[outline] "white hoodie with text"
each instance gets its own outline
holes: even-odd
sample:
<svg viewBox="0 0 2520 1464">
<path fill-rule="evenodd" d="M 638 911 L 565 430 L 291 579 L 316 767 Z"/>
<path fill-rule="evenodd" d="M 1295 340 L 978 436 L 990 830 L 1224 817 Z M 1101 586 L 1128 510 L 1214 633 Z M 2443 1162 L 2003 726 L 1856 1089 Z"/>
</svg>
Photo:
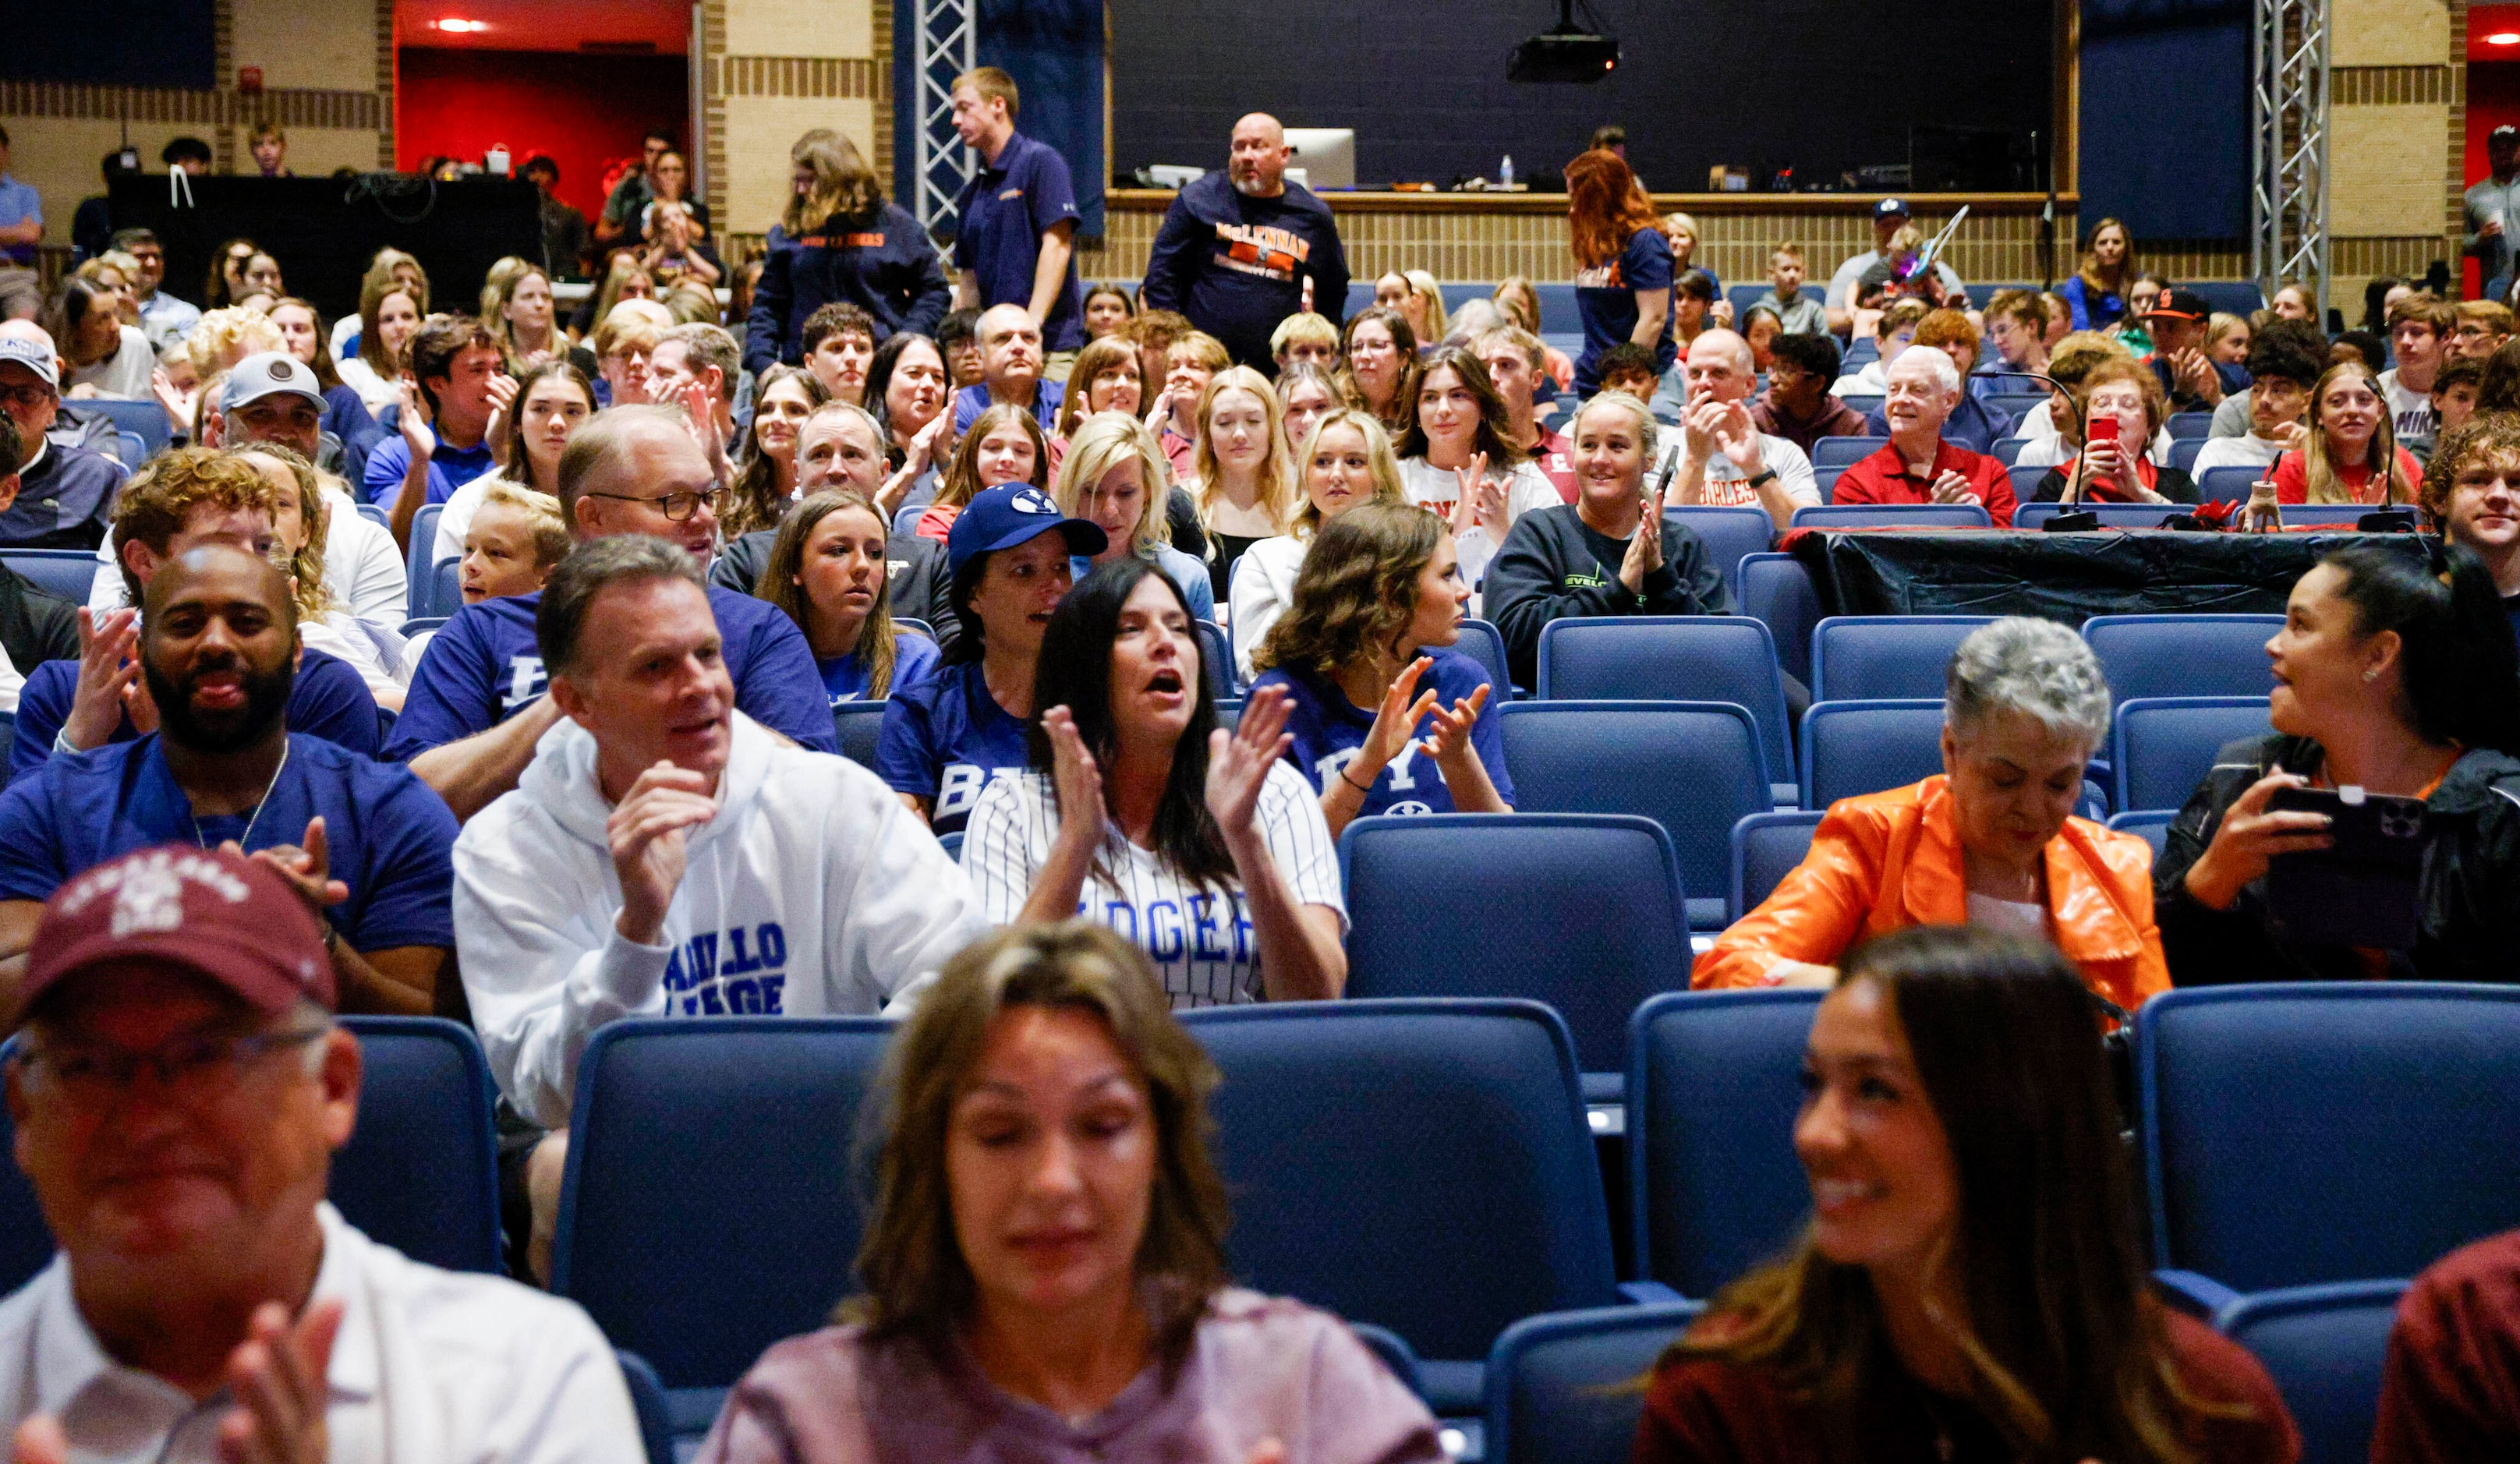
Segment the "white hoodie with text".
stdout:
<svg viewBox="0 0 2520 1464">
<path fill-rule="evenodd" d="M 838 757 L 785 744 L 737 711 L 717 817 L 687 833 L 687 866 L 655 947 L 631 943 L 614 929 L 621 899 L 606 834 L 611 807 L 597 785 L 594 737 L 569 720 L 546 733 L 518 786 L 469 821 L 455 844 L 454 928 L 472 1015 L 502 1091 L 527 1120 L 551 1129 L 567 1125 L 579 1059 L 596 1029 L 621 1017 L 742 1014 L 848 1015 L 876 1013 L 925 984 L 948 958 L 990 928 L 961 868 L 893 792 L 867 770 Z"/>
</svg>

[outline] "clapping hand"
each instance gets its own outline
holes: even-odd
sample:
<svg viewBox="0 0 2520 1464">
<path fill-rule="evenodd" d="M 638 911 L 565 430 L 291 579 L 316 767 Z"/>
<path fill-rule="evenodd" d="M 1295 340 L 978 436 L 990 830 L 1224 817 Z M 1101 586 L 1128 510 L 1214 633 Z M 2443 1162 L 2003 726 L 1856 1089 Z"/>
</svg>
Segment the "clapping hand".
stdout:
<svg viewBox="0 0 2520 1464">
<path fill-rule="evenodd" d="M 676 401 L 686 413 L 688 426 L 710 466 L 714 479 L 721 488 L 731 485 L 735 476 L 727 456 L 725 440 L 717 429 L 716 416 L 717 398 L 704 380 L 688 380 L 675 391 Z"/>
<path fill-rule="evenodd" d="M 1709 403 L 1717 408 L 1712 418 L 1710 428 L 1717 446 L 1727 459 L 1746 477 L 1755 475 L 1761 468 L 1760 439 L 1745 404 L 1737 400 L 1728 403 Z"/>
<path fill-rule="evenodd" d="M 1247 845 L 1255 833 L 1256 804 L 1272 768 L 1284 754 L 1294 740 L 1284 730 L 1290 712 L 1288 688 L 1275 685 L 1256 688 L 1247 699 L 1238 727 L 1232 733 L 1220 728 L 1211 733 L 1204 799 L 1230 848 Z"/>
<path fill-rule="evenodd" d="M 1481 711 L 1489 698 L 1492 688 L 1483 684 L 1468 695 L 1458 698 L 1450 709 L 1437 705 L 1430 707 L 1432 723 L 1424 744 L 1439 766 L 1448 765 L 1462 757 L 1475 757 L 1471 734 Z"/>
<path fill-rule="evenodd" d="M 1930 502 L 1941 505 L 1981 502 L 1979 497 L 1965 476 L 1956 471 L 1946 470 L 1938 476 L 1929 489 Z"/>
<path fill-rule="evenodd" d="M 155 731 L 155 703 L 149 700 L 137 652 L 139 634 L 138 611 L 127 607 L 106 611 L 101 617 L 83 605 L 76 612 L 81 650 L 71 708 L 62 730 L 70 746 L 86 751 L 109 741 L 126 713 L 138 728 L 144 707 L 149 725 L 141 731 Z"/>
<path fill-rule="evenodd" d="M 413 379 L 405 376 L 397 384 L 399 402 L 398 428 L 413 463 L 426 464 L 431 460 L 438 441 L 430 425 L 430 416 L 426 399 Z"/>
<path fill-rule="evenodd" d="M 1054 752 L 1053 777 L 1060 814 L 1058 837 L 1086 850 L 1099 849 L 1106 833 L 1107 814 L 1098 761 L 1083 742 L 1070 709 L 1062 704 L 1049 709 L 1043 714 L 1043 725 Z"/>
<path fill-rule="evenodd" d="M 493 374 L 487 380 L 487 393 L 492 407 L 484 430 L 484 442 L 491 448 L 495 464 L 502 468 L 508 467 L 507 458 L 509 433 L 506 427 L 518 391 L 518 379 L 502 371 Z"/>
<path fill-rule="evenodd" d="M 346 900 L 350 894 L 346 882 L 330 878 L 328 839 L 324 819 L 319 816 L 306 824 L 302 846 L 277 845 L 248 854 L 235 839 L 224 842 L 222 849 L 270 866 L 321 920 L 329 908 Z"/>
<path fill-rule="evenodd" d="M 1369 786 L 1410 745 L 1417 723 L 1436 704 L 1438 693 L 1432 689 L 1417 692 L 1418 680 L 1432 666 L 1431 658 L 1420 655 L 1408 665 L 1393 681 L 1380 701 L 1374 721 L 1344 774 L 1353 782 Z"/>
<path fill-rule="evenodd" d="M 342 1321 L 344 1305 L 338 1300 L 315 1303 L 294 1325 L 279 1304 L 265 1303 L 250 1319 L 248 1338 L 232 1353 L 225 1374 L 227 1392 L 237 1400 L 219 1426 L 218 1444 L 222 1464 L 324 1464 L 328 1456 L 329 1360 Z"/>
<path fill-rule="evenodd" d="M 1641 514 L 1638 528 L 1628 547 L 1619 574 L 1620 583 L 1632 594 L 1642 596 L 1643 580 L 1661 567 L 1664 561 L 1660 541 L 1662 526 L 1660 513 L 1647 504 Z"/>
<path fill-rule="evenodd" d="M 1487 478 L 1488 454 L 1481 452 L 1474 455 L 1468 466 L 1454 468 L 1458 490 L 1451 527 L 1458 538 L 1484 522 L 1502 529 L 1506 502 L 1502 485 Z"/>
</svg>

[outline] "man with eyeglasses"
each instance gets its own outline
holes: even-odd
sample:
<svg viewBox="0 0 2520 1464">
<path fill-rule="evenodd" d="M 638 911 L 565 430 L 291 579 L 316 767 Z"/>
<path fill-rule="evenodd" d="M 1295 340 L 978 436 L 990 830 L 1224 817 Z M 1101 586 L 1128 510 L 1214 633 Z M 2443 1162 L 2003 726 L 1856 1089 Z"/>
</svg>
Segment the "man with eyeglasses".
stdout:
<svg viewBox="0 0 2520 1464">
<path fill-rule="evenodd" d="M 0 1427 L 15 1435 L 16 1460 L 314 1461 L 330 1458 L 463 1464 L 615 1464 L 644 1457 L 635 1416 L 611 1349 L 578 1307 L 499 1277 L 439 1270 L 371 1240 L 325 1200 L 331 1158 L 352 1135 L 362 1092 L 361 1043 L 335 1022 L 337 984 L 318 922 L 282 872 L 263 861 L 179 843 L 129 854 L 70 880 L 45 905 L 31 965 L 5 1009 L 14 1044 L 4 1072 L 18 1153 L 61 1251 L 0 1309 Z"/>
<path fill-rule="evenodd" d="M 60 409 L 58 359 L 51 344 L 15 331 L 0 334 L 0 405 L 19 429 L 22 459 L 14 465 L 20 480 L 17 498 L 0 515 L 0 549 L 95 549 L 102 541 L 126 471 L 110 458 L 46 438 Z"/>
<path fill-rule="evenodd" d="M 512 788 L 561 713 L 545 694 L 547 678 L 534 628 L 539 597 L 520 595 L 464 606 L 430 642 L 384 752 L 437 790 L 461 821 Z M 708 501 L 716 485 L 710 466 L 680 409 L 644 404 L 600 412 L 571 437 L 562 457 L 558 478 L 562 514 L 577 542 L 627 534 L 648 535 L 675 543 L 703 565 L 715 550 L 716 522 Z M 709 592 L 739 710 L 780 734 L 816 750 L 837 752 L 833 723 L 809 647 L 792 620 L 768 602 L 713 587 Z"/>
</svg>

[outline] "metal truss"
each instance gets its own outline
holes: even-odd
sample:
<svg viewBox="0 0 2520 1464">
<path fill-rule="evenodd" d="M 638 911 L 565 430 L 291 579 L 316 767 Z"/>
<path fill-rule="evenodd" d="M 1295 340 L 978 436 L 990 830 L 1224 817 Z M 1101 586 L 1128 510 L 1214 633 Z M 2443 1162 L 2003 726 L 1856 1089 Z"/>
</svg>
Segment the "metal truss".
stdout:
<svg viewBox="0 0 2520 1464">
<path fill-rule="evenodd" d="M 2270 298 L 2281 283 L 2303 283 L 2323 310 L 2330 269 L 2329 160 L 2330 0 L 2254 0 L 2252 52 L 2252 130 L 2251 271 Z"/>
<path fill-rule="evenodd" d="M 953 79 L 976 66 L 976 0 L 914 0 L 910 6 L 916 73 L 912 102 L 915 128 L 912 210 L 932 233 L 953 219 L 953 207 L 966 179 L 966 150 L 951 122 Z"/>
</svg>

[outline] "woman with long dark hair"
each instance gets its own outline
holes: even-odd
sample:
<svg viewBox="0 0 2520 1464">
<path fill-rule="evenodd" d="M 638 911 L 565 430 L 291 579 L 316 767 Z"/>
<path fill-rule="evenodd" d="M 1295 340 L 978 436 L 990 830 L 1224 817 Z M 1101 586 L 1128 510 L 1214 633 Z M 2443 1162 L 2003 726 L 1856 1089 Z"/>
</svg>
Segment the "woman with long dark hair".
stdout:
<svg viewBox="0 0 2520 1464">
<path fill-rule="evenodd" d="M 1346 980 L 1345 916 L 1335 850 L 1310 783 L 1284 762 L 1288 695 L 1282 688 L 1254 691 L 1231 734 L 1219 728 L 1189 603 L 1169 577 L 1147 560 L 1125 555 L 1094 570 L 1060 604 L 1044 636 L 1032 692 L 1044 711 L 1027 731 L 1029 773 L 989 784 L 971 814 L 964 860 L 988 917 L 1000 924 L 1048 924 L 1085 912 L 1128 936 L 1152 959 L 1176 1007 L 1259 1000 L 1335 998 Z"/>
<path fill-rule="evenodd" d="M 1349 395 L 1394 433 L 1404 429 L 1414 409 L 1418 364 L 1418 340 L 1405 317 L 1392 308 L 1377 306 L 1362 310 L 1349 319 L 1342 332 L 1341 354 Z"/>
<path fill-rule="evenodd" d="M 202 289 L 202 308 L 204 312 L 231 306 L 254 288 L 248 277 L 248 266 L 261 249 L 249 239 L 240 237 L 225 241 L 212 251 Z"/>
<path fill-rule="evenodd" d="M 1668 371 L 1678 355 L 1671 335 L 1672 286 L 1676 272 L 1672 250 L 1651 203 L 1622 156 L 1604 148 L 1584 153 L 1565 166 L 1571 244 L 1577 266 L 1576 296 L 1586 340 L 1576 363 L 1576 391 L 1588 397 L 1599 389 L 1598 365 L 1601 355 L 1617 344 L 1634 343 L 1653 353 L 1656 374 Z"/>
<path fill-rule="evenodd" d="M 866 405 L 880 426 L 890 477 L 877 497 L 878 504 L 891 511 L 932 501 L 938 470 L 953 449 L 950 371 L 941 347 L 926 334 L 903 330 L 878 345 L 870 361 L 864 393 Z"/>
<path fill-rule="evenodd" d="M 897 333 L 932 333 L 951 306 L 951 287 L 925 231 L 910 213 L 889 201 L 872 167 L 849 138 L 830 128 L 817 128 L 803 134 L 791 148 L 791 199 L 770 240 L 760 280 L 754 289 L 745 333 L 745 367 L 758 375 L 773 363 L 801 364 L 803 326 L 818 308 L 840 300 L 857 304 L 875 320 L 878 344 Z"/>
<path fill-rule="evenodd" d="M 1044 489 L 1050 482 L 1048 442 L 1030 410 L 1008 403 L 985 408 L 967 430 L 939 479 L 934 498 L 919 517 L 915 531 L 922 537 L 945 541 L 961 509 L 985 490 L 1016 482 Z"/>
<path fill-rule="evenodd" d="M 1483 361 L 1468 347 L 1441 347 L 1423 363 L 1409 422 L 1394 445 L 1408 500 L 1445 515 L 1457 541 L 1463 578 L 1475 588 L 1514 521 L 1532 510 L 1560 507 L 1565 500 L 1512 439 L 1508 410 Z"/>
<path fill-rule="evenodd" d="M 736 480 L 720 493 L 716 514 L 724 540 L 730 542 L 747 533 L 779 526 L 794 503 L 798 478 L 797 451 L 803 422 L 830 398 L 814 374 L 801 368 L 782 365 L 769 368 L 756 381 L 753 415 L 739 447 Z"/>
<path fill-rule="evenodd" d="M 2415 553 L 2410 543 L 2374 542 L 2330 553 L 2293 587 L 2283 628 L 2267 643 L 2275 681 L 2270 710 L 2274 734 L 2228 745 L 2172 826 L 2156 871 L 2156 909 L 2174 980 L 2182 984 L 2361 977 L 2508 983 L 2520 977 L 2510 955 L 2510 934 L 2520 926 L 2520 652 L 2492 576 L 2474 554 L 2455 546 Z M 2311 944 L 2287 935 L 2269 909 L 2270 861 L 2282 854 L 2329 847 L 2324 814 L 2268 808 L 2280 788 L 2348 788 L 2425 801 L 2415 946 L 2388 952 Z"/>
<path fill-rule="evenodd" d="M 887 584 L 887 525 L 872 502 L 854 492 L 825 492 L 808 495 L 781 524 L 753 594 L 786 611 L 805 636 L 832 703 L 886 699 L 894 688 L 918 685 L 932 675 L 941 655 L 935 643 L 918 632 L 898 628 L 891 614 Z"/>
</svg>

